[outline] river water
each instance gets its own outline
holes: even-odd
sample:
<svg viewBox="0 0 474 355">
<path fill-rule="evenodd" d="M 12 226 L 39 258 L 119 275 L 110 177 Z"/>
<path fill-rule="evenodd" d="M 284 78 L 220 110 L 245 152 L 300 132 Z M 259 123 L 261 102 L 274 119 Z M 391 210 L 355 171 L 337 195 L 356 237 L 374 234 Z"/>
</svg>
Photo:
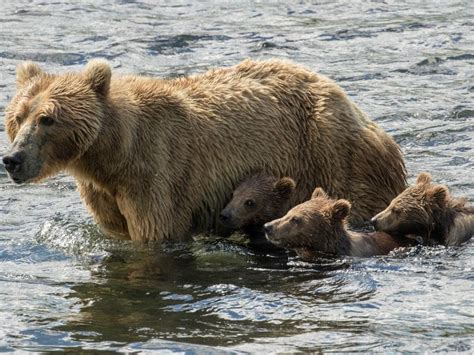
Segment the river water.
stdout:
<svg viewBox="0 0 474 355">
<path fill-rule="evenodd" d="M 39 185 L 15 186 L 0 167 L 0 351 L 70 349 L 215 353 L 293 351 L 474 351 L 474 241 L 458 248 L 416 248 L 389 256 L 363 259 L 340 258 L 309 265 L 294 258 L 255 255 L 244 247 L 221 240 L 201 241 L 151 250 L 128 243 L 103 239 L 80 202 L 73 180 L 63 175 Z M 289 58 L 336 80 L 367 113 L 396 139 L 406 156 L 410 183 L 420 171 L 430 171 L 435 180 L 449 185 L 453 192 L 474 201 L 474 3 L 470 0 L 421 2 L 363 1 L 299 3 L 196 2 L 188 0 L 175 3 L 148 1 L 83 1 L 72 4 L 65 1 L 8 1 L 3 1 L 0 13 L 0 111 L 4 110 L 15 89 L 15 65 L 24 60 L 36 61 L 49 71 L 79 70 L 92 57 L 108 58 L 117 72 L 169 77 L 202 72 L 212 67 L 232 65 L 246 58 Z M 0 152 L 4 152 L 8 145 L 2 118 L 0 125 Z"/>
</svg>

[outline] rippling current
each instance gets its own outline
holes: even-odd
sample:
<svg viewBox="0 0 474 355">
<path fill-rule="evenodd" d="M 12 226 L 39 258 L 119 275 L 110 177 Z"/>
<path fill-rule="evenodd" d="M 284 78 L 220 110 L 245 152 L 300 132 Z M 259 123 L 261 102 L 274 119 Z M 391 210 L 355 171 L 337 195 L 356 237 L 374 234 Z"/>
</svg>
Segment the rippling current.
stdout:
<svg viewBox="0 0 474 355">
<path fill-rule="evenodd" d="M 168 246 L 158 250 L 103 238 L 87 215 L 70 177 L 60 176 L 39 185 L 15 186 L 1 167 L 0 176 L 0 351 L 70 349 L 137 351 L 237 352 L 284 351 L 474 351 L 474 241 L 458 248 L 415 248 L 388 256 L 363 259 L 341 258 L 310 264 L 292 258 L 257 255 L 235 242 L 197 238 L 192 244 Z M 8 1 L 3 1 L 0 12 L 0 111 L 4 110 L 15 91 L 15 66 L 23 60 L 34 60 L 50 71 L 80 70 L 89 58 L 106 57 L 117 72 L 170 77 L 202 72 L 212 67 L 233 65 L 245 58 L 289 58 L 336 80 L 366 112 L 398 141 L 406 157 L 411 182 L 420 171 L 431 171 L 435 180 L 449 185 L 452 191 L 474 202 L 474 6 L 472 1 L 402 2 L 387 1 L 295 3 L 197 2 L 186 0 L 173 5 L 167 2 L 119 0 L 115 1 Z M 8 145 L 2 118 L 0 125 L 0 154 Z"/>
</svg>

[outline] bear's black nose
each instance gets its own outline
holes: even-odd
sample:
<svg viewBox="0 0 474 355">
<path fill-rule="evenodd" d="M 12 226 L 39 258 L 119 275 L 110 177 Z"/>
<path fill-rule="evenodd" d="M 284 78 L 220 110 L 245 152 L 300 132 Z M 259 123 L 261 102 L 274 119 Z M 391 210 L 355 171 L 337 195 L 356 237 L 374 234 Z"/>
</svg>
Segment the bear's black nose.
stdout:
<svg viewBox="0 0 474 355">
<path fill-rule="evenodd" d="M 374 217 L 370 219 L 370 222 L 375 228 L 377 223 L 377 218 L 375 217 Z"/>
<path fill-rule="evenodd" d="M 220 220 L 223 222 L 227 222 L 230 218 L 230 213 L 226 211 L 222 211 L 219 216 Z"/>
<path fill-rule="evenodd" d="M 2 160 L 6 170 L 10 173 L 14 173 L 17 168 L 22 164 L 23 160 L 23 155 L 19 152 L 17 152 L 11 155 L 4 156 Z"/>
</svg>

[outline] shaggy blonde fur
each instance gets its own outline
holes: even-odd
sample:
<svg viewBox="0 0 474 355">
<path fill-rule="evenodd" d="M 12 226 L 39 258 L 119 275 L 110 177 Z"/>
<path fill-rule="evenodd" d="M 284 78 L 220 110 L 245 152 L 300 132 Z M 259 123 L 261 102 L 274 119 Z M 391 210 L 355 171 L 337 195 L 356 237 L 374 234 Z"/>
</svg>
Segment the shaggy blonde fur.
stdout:
<svg viewBox="0 0 474 355">
<path fill-rule="evenodd" d="M 322 186 L 333 196 L 349 199 L 354 204 L 349 220 L 358 225 L 385 207 L 405 186 L 405 167 L 399 148 L 393 140 L 353 104 L 339 86 L 326 78 L 295 64 L 278 60 L 260 61 L 247 60 L 233 67 L 214 70 L 195 76 L 166 80 L 134 76 L 115 76 L 106 62 L 98 60 L 89 63 L 82 73 L 46 74 L 35 63 L 25 63 L 18 68 L 17 79 L 18 92 L 6 110 L 6 129 L 13 144 L 9 154 L 21 153 L 25 163 L 10 173 L 16 182 L 35 182 L 64 169 L 75 177 L 83 200 L 99 225 L 111 234 L 142 241 L 178 240 L 188 237 L 191 230 L 200 230 L 211 227 L 239 181 L 248 173 L 259 169 L 276 176 L 292 176 L 297 183 L 293 204 L 299 203 L 308 198 L 315 186 Z"/>
</svg>

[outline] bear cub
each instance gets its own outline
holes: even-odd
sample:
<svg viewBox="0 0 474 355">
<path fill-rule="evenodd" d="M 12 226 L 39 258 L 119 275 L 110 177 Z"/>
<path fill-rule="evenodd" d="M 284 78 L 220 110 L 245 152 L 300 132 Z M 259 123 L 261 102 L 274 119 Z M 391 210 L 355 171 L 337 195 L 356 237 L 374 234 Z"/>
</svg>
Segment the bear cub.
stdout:
<svg viewBox="0 0 474 355">
<path fill-rule="evenodd" d="M 242 232 L 250 238 L 250 246 L 255 247 L 259 245 L 267 249 L 275 249 L 273 245 L 266 240 L 264 235 L 263 226 L 265 223 L 281 217 L 290 209 L 291 198 L 296 186 L 294 180 L 288 177 L 278 178 L 262 172 L 258 172 L 243 181 L 234 191 L 231 200 L 221 212 L 220 217 L 221 223 L 230 230 Z"/>
<path fill-rule="evenodd" d="M 455 198 L 450 195 L 446 186 L 433 183 L 431 177 L 428 173 L 421 173 L 418 177 L 415 185 L 409 187 L 394 199 L 386 209 L 375 216 L 371 221 L 376 230 L 400 236 L 410 234 L 421 236 L 426 245 L 441 244 L 448 246 L 456 246 L 468 241 L 474 233 L 474 207 L 465 206 L 467 200 Z"/>
<path fill-rule="evenodd" d="M 377 255 L 384 255 L 397 248 L 414 245 L 416 243 L 408 238 L 392 236 L 383 232 L 365 233 L 348 231 L 346 227 L 346 218 L 350 211 L 351 206 L 349 202 L 343 199 L 333 200 L 320 188 L 316 188 L 313 193 L 311 199 L 291 209 L 284 217 L 265 224 L 264 229 L 268 240 L 278 246 L 295 251 L 300 258 L 310 261 L 319 256 L 330 255 L 335 256 L 344 255 L 362 257 L 367 257 Z"/>
</svg>

